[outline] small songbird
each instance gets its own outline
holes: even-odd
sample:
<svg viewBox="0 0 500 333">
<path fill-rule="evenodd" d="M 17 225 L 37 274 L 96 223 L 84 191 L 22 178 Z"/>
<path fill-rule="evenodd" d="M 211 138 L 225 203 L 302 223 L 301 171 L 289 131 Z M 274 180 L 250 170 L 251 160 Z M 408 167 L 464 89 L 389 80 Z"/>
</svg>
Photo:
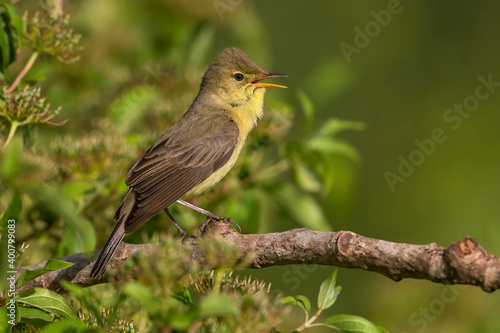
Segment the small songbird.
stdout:
<svg viewBox="0 0 500 333">
<path fill-rule="evenodd" d="M 91 271 L 91 277 L 97 278 L 102 276 L 110 259 L 125 235 L 137 229 L 160 212 L 165 211 L 183 238 L 188 235 L 176 222 L 168 208 L 176 202 L 191 208 L 207 216 L 207 219 L 200 228 L 204 227 L 209 218 L 229 221 L 234 224 L 231 219 L 216 215 L 184 201 L 206 191 L 221 180 L 235 164 L 248 134 L 262 116 L 264 95 L 267 88 L 287 88 L 284 86 L 260 82 L 270 77 L 287 77 L 283 74 L 268 73 L 261 69 L 251 58 L 238 48 L 230 48 L 223 51 L 207 70 L 202 79 L 199 92 L 192 104 L 180 120 L 163 134 L 135 164 L 128 173 L 125 182 L 129 190 L 114 217 L 117 224 Z"/>
</svg>

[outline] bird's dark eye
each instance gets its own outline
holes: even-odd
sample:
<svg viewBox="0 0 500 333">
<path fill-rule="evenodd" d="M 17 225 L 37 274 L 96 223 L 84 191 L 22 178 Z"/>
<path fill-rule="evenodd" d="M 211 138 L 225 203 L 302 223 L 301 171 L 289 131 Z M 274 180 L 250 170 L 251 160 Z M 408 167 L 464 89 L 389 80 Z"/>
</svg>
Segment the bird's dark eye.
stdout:
<svg viewBox="0 0 500 333">
<path fill-rule="evenodd" d="M 243 74 L 239 73 L 235 73 L 234 76 L 234 77 L 236 81 L 240 81 L 243 80 L 244 77 Z"/>
</svg>

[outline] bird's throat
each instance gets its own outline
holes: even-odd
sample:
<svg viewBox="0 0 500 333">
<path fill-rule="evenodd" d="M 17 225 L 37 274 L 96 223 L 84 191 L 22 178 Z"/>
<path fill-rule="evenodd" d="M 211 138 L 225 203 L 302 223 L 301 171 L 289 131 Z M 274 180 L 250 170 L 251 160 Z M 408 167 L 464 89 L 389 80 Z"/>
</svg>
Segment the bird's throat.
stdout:
<svg viewBox="0 0 500 333">
<path fill-rule="evenodd" d="M 240 131 L 240 136 L 246 136 L 256 124 L 258 119 L 262 118 L 263 114 L 263 105 L 265 89 L 256 89 L 256 91 L 250 95 L 244 100 L 239 103 L 234 103 L 230 106 L 229 110 L 229 115 L 233 121 L 237 124 Z"/>
</svg>

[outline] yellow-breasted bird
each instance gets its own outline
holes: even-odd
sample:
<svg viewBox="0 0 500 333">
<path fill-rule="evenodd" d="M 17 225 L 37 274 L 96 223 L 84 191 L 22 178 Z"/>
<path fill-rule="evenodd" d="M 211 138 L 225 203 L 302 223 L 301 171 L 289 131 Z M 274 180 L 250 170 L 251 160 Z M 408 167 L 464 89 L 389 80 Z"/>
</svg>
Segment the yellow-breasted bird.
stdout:
<svg viewBox="0 0 500 333">
<path fill-rule="evenodd" d="M 165 132 L 134 165 L 129 172 L 125 181 L 129 190 L 114 217 L 117 224 L 91 271 L 91 277 L 98 277 L 102 276 L 110 259 L 125 235 L 137 229 L 157 214 L 164 210 L 173 222 L 182 237 L 188 236 L 177 223 L 167 208 L 176 202 L 185 205 L 207 216 L 200 229 L 204 228 L 208 218 L 232 220 L 219 216 L 195 206 L 183 200 L 197 195 L 210 188 L 222 179 L 234 165 L 250 130 L 255 126 L 256 122 L 263 114 L 263 102 L 266 88 L 287 88 L 284 86 L 260 82 L 261 80 L 273 77 L 287 77 L 283 74 L 268 73 L 263 70 L 248 56 L 238 48 L 229 48 L 220 53 L 215 62 L 210 65 L 202 79 L 199 93 L 187 111 L 179 121 Z"/>
</svg>

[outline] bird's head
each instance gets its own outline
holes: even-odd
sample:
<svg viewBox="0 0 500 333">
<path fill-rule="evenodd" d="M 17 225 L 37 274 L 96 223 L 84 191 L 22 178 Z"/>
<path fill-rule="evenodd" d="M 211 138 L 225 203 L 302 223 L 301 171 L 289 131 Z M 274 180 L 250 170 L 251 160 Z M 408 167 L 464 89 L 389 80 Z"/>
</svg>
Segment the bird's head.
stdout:
<svg viewBox="0 0 500 333">
<path fill-rule="evenodd" d="M 260 68 L 252 59 L 241 50 L 237 48 L 229 48 L 221 52 L 215 62 L 210 65 L 202 80 L 201 91 L 215 94 L 224 101 L 234 107 L 240 106 L 252 108 L 253 105 L 262 105 L 264 94 L 267 88 L 286 88 L 286 86 L 261 82 L 264 79 L 275 77 L 287 77 L 287 75 L 274 73 L 269 73 Z"/>
</svg>

